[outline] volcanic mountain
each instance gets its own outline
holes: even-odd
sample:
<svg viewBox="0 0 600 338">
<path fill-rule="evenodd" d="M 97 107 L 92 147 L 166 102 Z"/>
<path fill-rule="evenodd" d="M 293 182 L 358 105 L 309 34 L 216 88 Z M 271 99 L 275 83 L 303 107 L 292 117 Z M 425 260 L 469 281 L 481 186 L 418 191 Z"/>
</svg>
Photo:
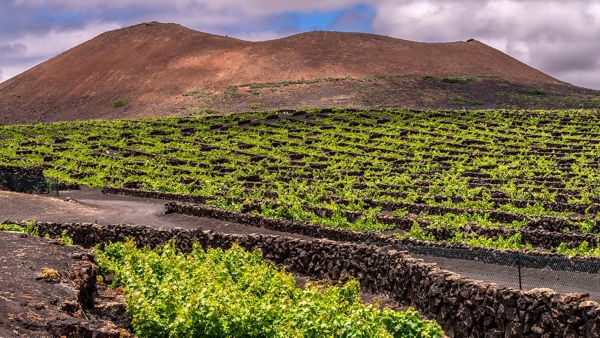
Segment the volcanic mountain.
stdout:
<svg viewBox="0 0 600 338">
<path fill-rule="evenodd" d="M 577 97 L 577 104 L 595 102 L 598 92 L 568 85 L 476 40 L 444 43 L 420 43 L 372 34 L 319 31 L 304 33 L 270 41 L 252 42 L 195 31 L 179 25 L 151 22 L 104 33 L 0 84 L 0 124 L 45 121 L 120 118 L 188 113 L 208 109 L 223 111 L 334 106 L 375 108 L 388 107 L 430 108 L 435 107 L 470 106 L 555 105 L 553 98 Z"/>
</svg>

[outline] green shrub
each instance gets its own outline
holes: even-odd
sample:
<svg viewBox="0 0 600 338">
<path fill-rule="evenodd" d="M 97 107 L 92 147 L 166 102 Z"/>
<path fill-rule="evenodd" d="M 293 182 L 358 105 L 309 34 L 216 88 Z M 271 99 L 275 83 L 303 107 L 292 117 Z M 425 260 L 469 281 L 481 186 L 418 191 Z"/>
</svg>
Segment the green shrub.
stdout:
<svg viewBox="0 0 600 338">
<path fill-rule="evenodd" d="M 416 221 L 414 221 L 411 227 L 410 231 L 404 234 L 397 236 L 399 238 L 408 238 L 425 241 L 436 241 L 434 235 L 425 232 Z"/>
<path fill-rule="evenodd" d="M 132 326 L 139 337 L 298 337 L 302 336 L 315 337 L 441 337 L 443 333 L 438 324 L 422 319 L 417 312 L 411 309 L 399 312 L 363 304 L 359 294 L 360 288 L 357 281 L 351 281 L 341 286 L 309 285 L 298 289 L 293 275 L 275 269 L 270 263 L 264 262 L 260 251 L 247 252 L 235 244 L 230 250 L 212 249 L 205 251 L 196 244 L 189 255 L 177 253 L 172 244 L 153 250 L 136 248 L 134 242 L 110 244 L 98 252 L 98 261 L 102 274 L 114 273 L 114 286 L 124 286 L 128 312 L 133 316 Z"/>
<path fill-rule="evenodd" d="M 112 100 L 112 104 L 115 108 L 127 106 L 130 102 L 128 99 L 118 99 L 113 101 Z"/>
<path fill-rule="evenodd" d="M 531 88 L 525 92 L 529 95 L 536 96 L 547 96 L 548 94 L 544 89 L 540 88 Z"/>
<path fill-rule="evenodd" d="M 70 246 L 74 245 L 73 239 L 69 236 L 68 232 L 66 229 L 61 232 L 60 242 L 65 245 Z"/>
<path fill-rule="evenodd" d="M 25 226 L 19 225 L 20 224 L 8 223 L 0 223 L 0 231 L 20 232 L 23 233 L 27 234 L 31 236 L 39 236 L 39 229 L 37 225 L 37 221 L 33 220 L 26 222 Z"/>
<path fill-rule="evenodd" d="M 465 76 L 461 76 L 459 77 L 446 77 L 441 80 L 444 82 L 449 83 L 462 84 L 466 84 L 471 82 L 475 79 L 473 77 Z"/>
<path fill-rule="evenodd" d="M 569 256 L 593 256 L 597 257 L 600 256 L 600 246 L 595 246 L 597 247 L 590 246 L 589 242 L 583 241 L 578 247 L 572 248 L 568 247 L 565 243 L 561 243 L 557 248 L 556 246 L 556 252 Z"/>
<path fill-rule="evenodd" d="M 17 224 L 9 223 L 3 223 L 1 224 L 0 225 L 0 231 L 15 232 L 25 232 L 25 229 L 21 226 Z"/>
</svg>

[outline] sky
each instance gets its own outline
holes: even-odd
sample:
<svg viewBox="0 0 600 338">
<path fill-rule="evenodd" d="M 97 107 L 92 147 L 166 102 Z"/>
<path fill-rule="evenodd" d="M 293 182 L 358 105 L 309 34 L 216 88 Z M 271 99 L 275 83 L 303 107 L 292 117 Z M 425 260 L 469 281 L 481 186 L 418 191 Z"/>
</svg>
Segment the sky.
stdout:
<svg viewBox="0 0 600 338">
<path fill-rule="evenodd" d="M 248 40 L 266 40 L 311 30 L 355 31 L 381 34 L 415 41 L 438 42 L 477 39 L 547 73 L 564 81 L 586 87 L 600 89 L 600 0 L 363 0 L 137 0 L 0 0 L 0 81 L 6 80 L 33 66 L 105 31 L 148 21 L 173 22 L 201 31 L 232 36 Z"/>
</svg>

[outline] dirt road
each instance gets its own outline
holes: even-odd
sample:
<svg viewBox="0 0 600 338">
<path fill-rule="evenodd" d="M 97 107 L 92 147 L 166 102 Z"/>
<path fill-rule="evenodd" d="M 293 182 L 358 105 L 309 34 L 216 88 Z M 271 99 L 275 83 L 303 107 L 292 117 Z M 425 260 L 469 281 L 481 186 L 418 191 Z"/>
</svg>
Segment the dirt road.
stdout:
<svg viewBox="0 0 600 338">
<path fill-rule="evenodd" d="M 28 220 L 74 222 L 92 222 L 105 225 L 114 224 L 141 224 L 156 227 L 173 227 L 209 229 L 218 232 L 243 234 L 256 233 L 277 235 L 300 238 L 308 238 L 300 235 L 279 232 L 266 229 L 213 219 L 176 214 L 164 214 L 165 200 L 146 199 L 126 196 L 106 195 L 97 190 L 82 190 L 78 191 L 62 191 L 60 197 L 29 195 L 0 191 L 0 220 Z M 600 300 L 600 274 L 579 273 L 525 268 L 522 272 L 522 289 L 543 288 L 551 288 L 561 293 L 589 293 L 592 299 Z M 469 260 L 461 260 L 422 255 L 413 255 L 425 261 L 436 264 L 441 268 L 459 273 L 463 276 L 508 287 L 519 288 L 518 273 L 515 267 L 487 264 Z"/>
<path fill-rule="evenodd" d="M 298 238 L 307 238 L 299 235 L 291 234 L 214 219 L 176 214 L 164 214 L 164 206 L 167 201 L 161 200 L 103 194 L 98 190 L 76 190 L 72 191 L 61 191 L 60 196 L 32 195 L 0 191 L 0 220 L 33 220 L 44 221 L 94 223 L 105 225 L 116 224 L 141 224 L 154 227 L 166 227 L 199 228 L 219 232 L 245 234 L 255 233 L 276 235 L 291 236 Z"/>
</svg>

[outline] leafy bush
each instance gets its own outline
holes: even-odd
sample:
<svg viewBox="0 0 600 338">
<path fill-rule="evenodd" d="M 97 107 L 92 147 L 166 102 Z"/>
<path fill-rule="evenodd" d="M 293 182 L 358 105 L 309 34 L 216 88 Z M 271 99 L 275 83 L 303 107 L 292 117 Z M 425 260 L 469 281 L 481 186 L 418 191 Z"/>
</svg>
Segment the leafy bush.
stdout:
<svg viewBox="0 0 600 338">
<path fill-rule="evenodd" d="M 21 226 L 17 224 L 9 223 L 2 223 L 4 224 L 0 224 L 0 231 L 15 232 L 24 232 L 25 229 Z"/>
<path fill-rule="evenodd" d="M 421 228 L 417 222 L 413 222 L 410 231 L 402 235 L 396 236 L 399 238 L 409 238 L 418 240 L 429 241 L 436 241 L 435 237 L 431 234 L 425 233 L 425 231 Z"/>
<path fill-rule="evenodd" d="M 230 250 L 212 249 L 205 251 L 197 244 L 189 255 L 177 253 L 172 244 L 156 250 L 136 248 L 134 242 L 110 244 L 98 252 L 98 262 L 103 274 L 114 272 L 114 286 L 123 286 L 128 310 L 133 316 L 132 326 L 139 337 L 232 337 L 236 336 L 257 337 L 341 336 L 346 337 L 441 337 L 443 332 L 437 323 L 421 319 L 418 313 L 411 309 L 399 313 L 388 309 L 380 310 L 376 305 L 364 305 L 359 295 L 359 282 L 352 281 L 341 286 L 309 285 L 301 289 L 296 287 L 294 276 L 276 269 L 264 261 L 260 251 L 248 252 L 235 245 Z"/>
<path fill-rule="evenodd" d="M 548 94 L 544 89 L 540 88 L 530 88 L 527 92 L 528 95 L 537 96 L 547 96 Z"/>
<path fill-rule="evenodd" d="M 466 84 L 471 82 L 475 79 L 473 77 L 467 76 L 460 76 L 458 77 L 446 77 L 441 80 L 444 82 L 449 83 L 462 84 Z"/>
<path fill-rule="evenodd" d="M 36 220 L 32 220 L 27 222 L 25 226 L 19 225 L 21 224 L 7 223 L 0 223 L 0 231 L 19 232 L 24 233 L 31 236 L 37 236 L 39 235 L 39 231 Z"/>
<path fill-rule="evenodd" d="M 600 256 L 600 246 L 594 247 L 590 247 L 590 245 L 587 241 L 583 241 L 578 247 L 574 248 L 569 248 L 565 243 L 561 243 L 556 249 L 556 252 L 569 256 Z"/>
<path fill-rule="evenodd" d="M 128 99 L 118 99 L 113 101 L 112 100 L 112 104 L 115 108 L 127 106 L 130 102 Z"/>
<path fill-rule="evenodd" d="M 523 242 L 521 233 L 518 232 L 507 238 L 500 236 L 497 238 L 489 238 L 484 236 L 480 236 L 472 234 L 467 234 L 460 232 L 455 232 L 453 238 L 450 239 L 450 242 L 460 244 L 462 243 L 477 247 L 481 247 L 505 250 L 522 250 L 524 249 L 531 250 L 535 249 L 531 245 Z"/>
</svg>

